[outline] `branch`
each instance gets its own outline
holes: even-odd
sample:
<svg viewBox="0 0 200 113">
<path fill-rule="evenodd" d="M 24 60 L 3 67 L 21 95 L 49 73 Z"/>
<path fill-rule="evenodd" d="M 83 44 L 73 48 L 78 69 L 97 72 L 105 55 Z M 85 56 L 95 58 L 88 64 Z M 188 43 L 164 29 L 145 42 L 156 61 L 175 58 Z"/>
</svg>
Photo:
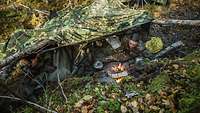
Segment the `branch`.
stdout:
<svg viewBox="0 0 200 113">
<path fill-rule="evenodd" d="M 61 92 L 65 100 L 65 102 L 67 102 L 67 98 L 64 92 L 62 85 L 60 81 L 60 76 L 61 75 L 57 74 L 58 82 L 58 84 L 61 90 Z"/>
<path fill-rule="evenodd" d="M 52 113 L 58 113 L 56 111 L 52 110 L 50 110 L 38 104 L 34 103 L 30 101 L 19 99 L 21 98 L 7 96 L 0 96 L 0 98 L 9 99 L 20 101 L 28 104 L 38 108 L 39 109 L 43 111 L 49 112 Z"/>
<path fill-rule="evenodd" d="M 172 24 L 185 25 L 196 26 L 200 26 L 200 20 L 182 20 L 170 19 L 166 19 L 164 20 L 153 20 L 152 23 L 157 24 Z"/>
<path fill-rule="evenodd" d="M 14 3 L 15 6 L 21 6 L 30 10 L 37 11 L 35 12 L 41 13 L 46 15 L 50 15 L 51 14 L 47 11 L 42 11 L 37 9 L 33 9 L 27 6 L 20 3 Z"/>
</svg>

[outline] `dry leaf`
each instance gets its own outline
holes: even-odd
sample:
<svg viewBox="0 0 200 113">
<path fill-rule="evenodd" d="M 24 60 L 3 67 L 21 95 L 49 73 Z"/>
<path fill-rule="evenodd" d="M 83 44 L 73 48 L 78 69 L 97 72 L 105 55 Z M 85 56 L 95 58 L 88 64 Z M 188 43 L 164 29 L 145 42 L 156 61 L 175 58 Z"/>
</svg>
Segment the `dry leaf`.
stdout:
<svg viewBox="0 0 200 113">
<path fill-rule="evenodd" d="M 121 105 L 121 113 L 126 113 L 127 112 L 127 108 L 123 105 Z"/>
</svg>

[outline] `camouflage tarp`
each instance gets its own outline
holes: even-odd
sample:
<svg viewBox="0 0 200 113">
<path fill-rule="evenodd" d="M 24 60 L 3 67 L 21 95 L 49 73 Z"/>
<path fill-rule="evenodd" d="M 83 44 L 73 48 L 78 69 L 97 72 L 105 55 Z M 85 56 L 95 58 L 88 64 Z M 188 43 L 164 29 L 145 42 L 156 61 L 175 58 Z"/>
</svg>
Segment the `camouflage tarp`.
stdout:
<svg viewBox="0 0 200 113">
<path fill-rule="evenodd" d="M 165 5 L 167 4 L 168 0 L 150 0 L 153 1 L 157 3 L 159 3 Z"/>
<path fill-rule="evenodd" d="M 123 30 L 129 28 L 150 22 L 152 19 L 145 10 L 137 10 L 131 9 L 126 7 L 117 0 L 98 0 L 88 5 L 84 6 L 80 6 L 73 9 L 63 10 L 58 12 L 58 16 L 46 22 L 42 27 L 35 29 L 29 30 L 21 29 L 16 31 L 12 36 L 7 44 L 7 53 L 13 53 L 18 51 L 22 51 L 32 46 L 37 45 L 37 43 L 43 40 L 52 40 L 56 41 L 59 45 L 68 45 L 78 43 L 83 41 L 87 41 L 106 35 Z"/>
<path fill-rule="evenodd" d="M 129 2 L 128 3 L 132 2 L 137 4 L 141 4 L 142 5 L 148 3 L 157 3 L 162 5 L 166 5 L 168 1 L 169 0 L 119 0 L 124 3 L 125 3 Z"/>
</svg>

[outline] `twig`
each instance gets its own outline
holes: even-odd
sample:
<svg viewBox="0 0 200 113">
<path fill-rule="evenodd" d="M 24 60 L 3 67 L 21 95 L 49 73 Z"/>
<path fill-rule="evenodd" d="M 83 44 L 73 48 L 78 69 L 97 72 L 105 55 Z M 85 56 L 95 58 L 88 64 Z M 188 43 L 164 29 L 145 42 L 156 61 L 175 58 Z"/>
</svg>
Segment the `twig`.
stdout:
<svg viewBox="0 0 200 113">
<path fill-rule="evenodd" d="M 40 105 L 30 101 L 20 99 L 20 98 L 8 96 L 0 96 L 0 98 L 9 99 L 11 99 L 24 102 L 35 107 L 39 108 L 40 110 L 52 113 L 58 113 L 56 111 L 48 109 Z"/>
<path fill-rule="evenodd" d="M 46 15 L 50 15 L 51 14 L 47 11 L 41 11 L 37 9 L 33 9 L 27 6 L 20 3 L 16 3 L 18 4 L 14 3 L 14 5 L 16 5 L 21 6 L 30 10 L 37 11 L 35 12 L 41 13 Z"/>
<path fill-rule="evenodd" d="M 57 74 L 58 82 L 58 84 L 61 90 L 61 92 L 64 98 L 66 103 L 67 103 L 67 98 L 64 92 L 62 85 L 60 81 L 60 76 L 61 75 Z"/>
</svg>

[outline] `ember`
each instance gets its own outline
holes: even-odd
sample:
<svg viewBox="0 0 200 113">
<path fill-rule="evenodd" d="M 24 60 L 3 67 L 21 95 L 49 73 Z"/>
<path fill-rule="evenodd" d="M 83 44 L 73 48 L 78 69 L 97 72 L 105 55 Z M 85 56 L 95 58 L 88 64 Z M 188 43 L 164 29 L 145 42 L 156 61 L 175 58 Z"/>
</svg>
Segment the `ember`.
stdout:
<svg viewBox="0 0 200 113">
<path fill-rule="evenodd" d="M 116 78 L 115 81 L 118 83 L 120 83 L 123 79 L 121 76 L 120 78 Z"/>
</svg>

